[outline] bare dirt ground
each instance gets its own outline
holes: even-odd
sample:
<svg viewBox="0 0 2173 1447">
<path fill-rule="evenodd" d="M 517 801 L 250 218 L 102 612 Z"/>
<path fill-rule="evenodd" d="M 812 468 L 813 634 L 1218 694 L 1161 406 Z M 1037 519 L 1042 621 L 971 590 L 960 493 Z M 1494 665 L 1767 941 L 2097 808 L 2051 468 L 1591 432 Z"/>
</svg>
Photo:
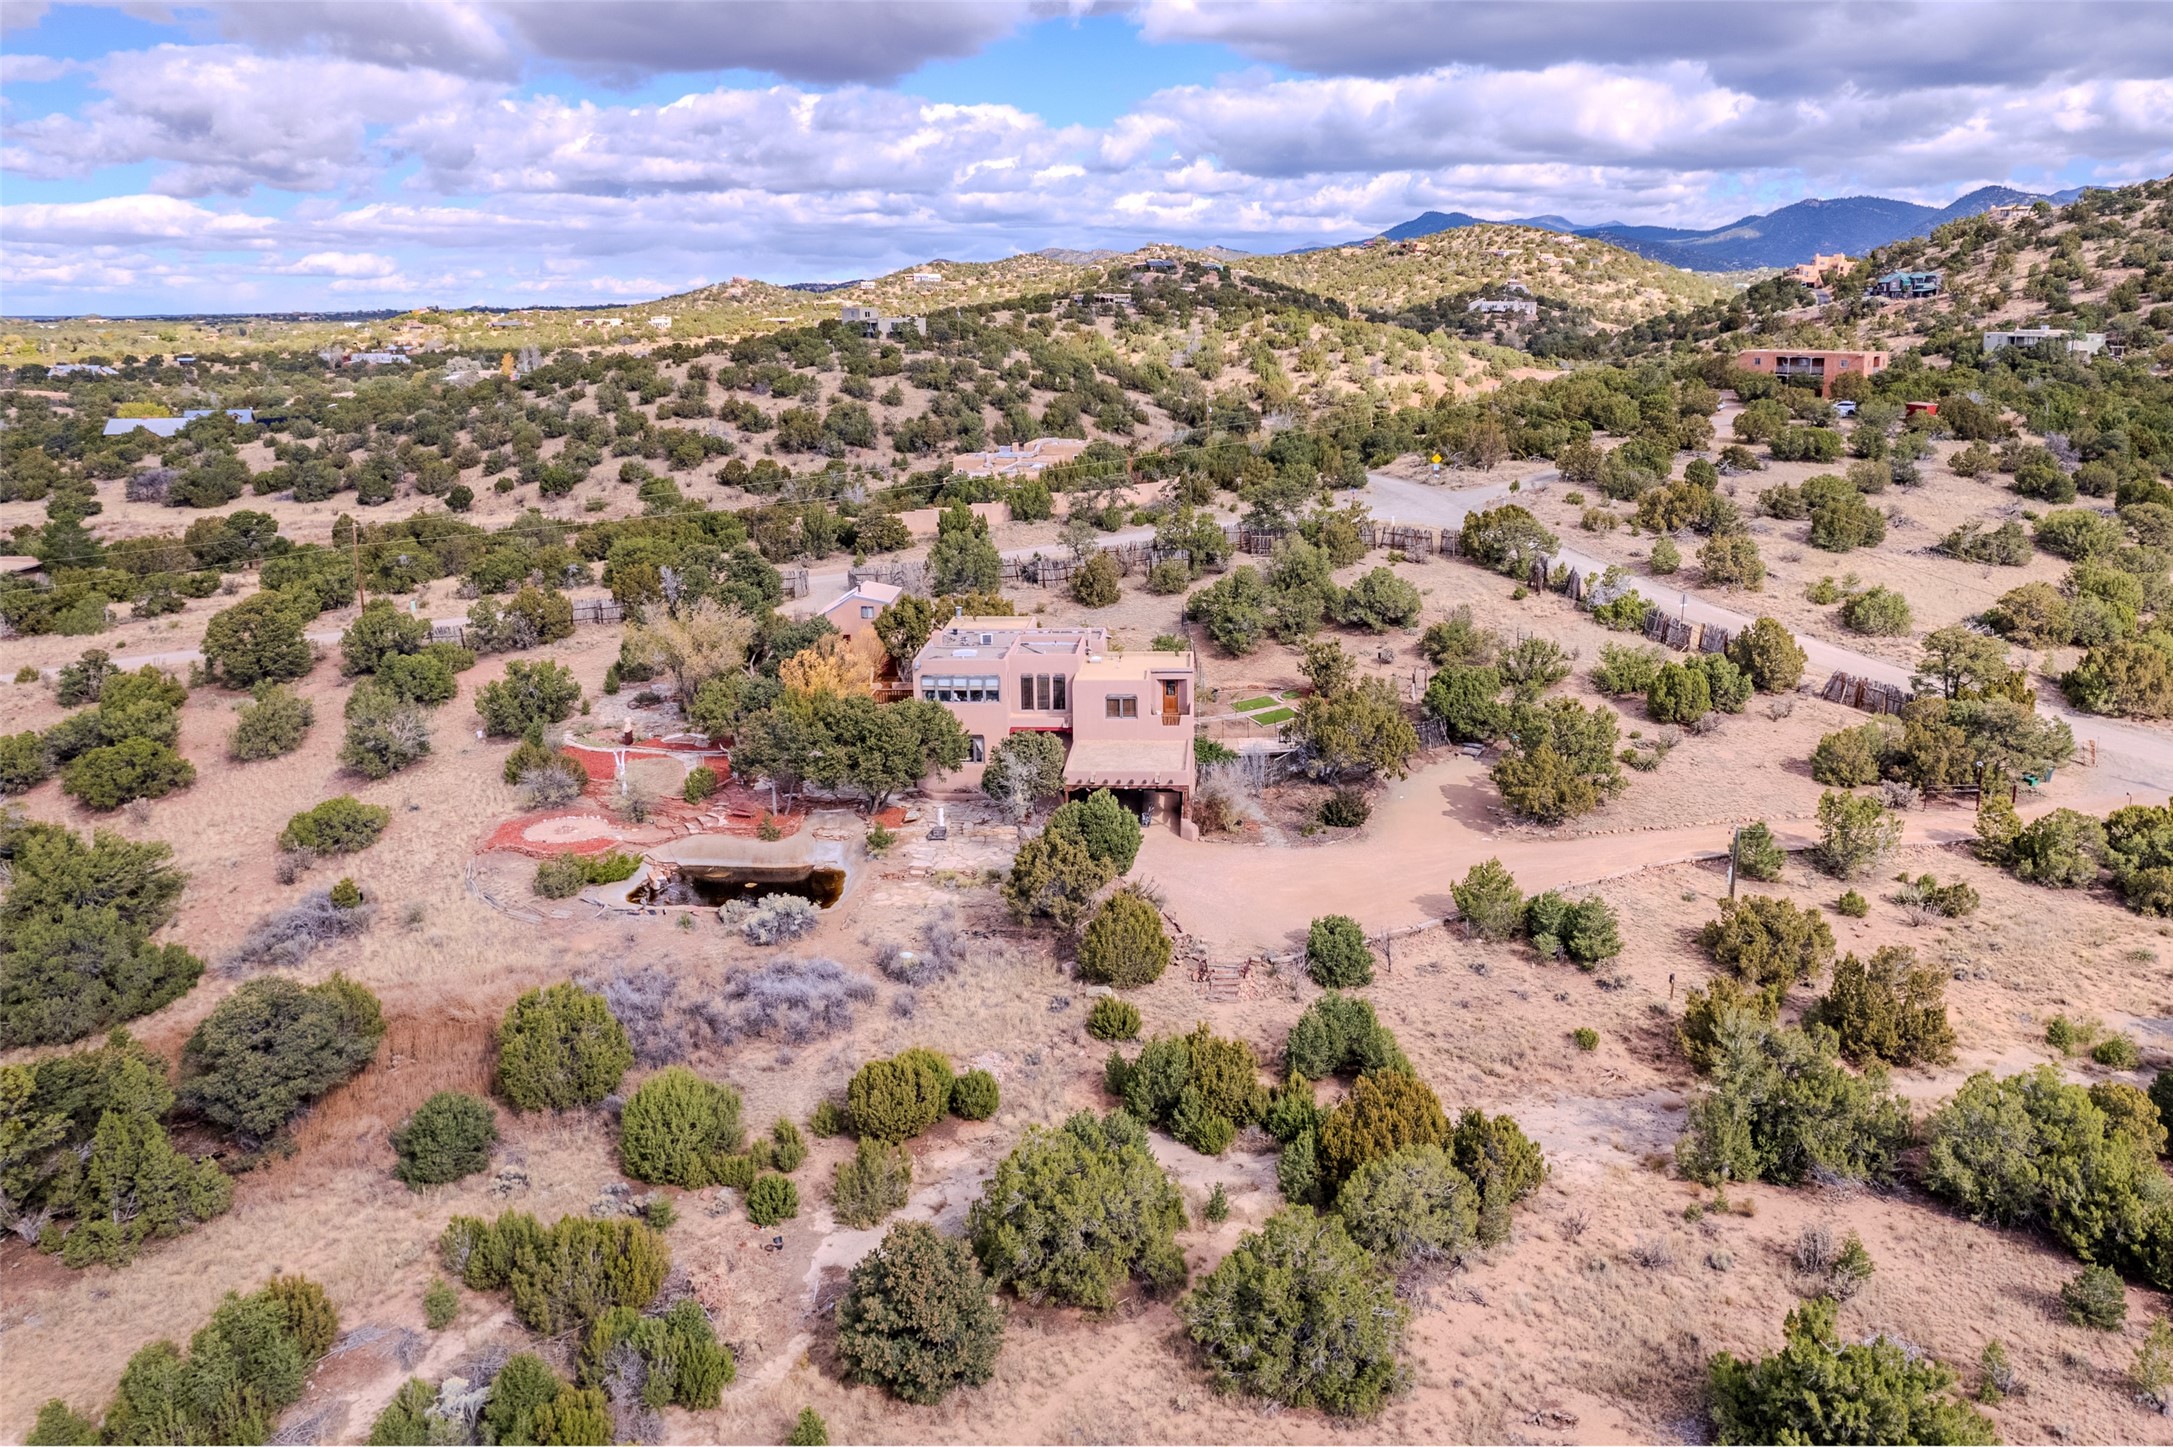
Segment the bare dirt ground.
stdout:
<svg viewBox="0 0 2173 1447">
<path fill-rule="evenodd" d="M 1400 939 L 1370 997 L 1446 1104 L 1513 1113 L 1548 1152 L 1552 1175 L 1506 1245 L 1461 1271 L 1413 1282 L 1415 1388 L 1372 1422 L 1354 1424 L 1222 1398 L 1205 1389 L 1168 1304 L 1133 1299 L 1105 1318 L 1015 1306 L 996 1381 L 927 1410 L 837 1380 L 826 1311 L 847 1268 L 880 1234 L 838 1229 L 827 1213 L 828 1178 L 846 1143 L 821 1141 L 799 1173 L 804 1213 L 771 1234 L 713 1193 L 680 1196 L 673 1257 L 738 1354 L 740 1375 L 716 1413 L 667 1413 L 669 1441 L 778 1440 L 803 1404 L 823 1412 L 837 1441 L 1701 1441 L 1703 1362 L 1712 1350 L 1771 1351 L 1785 1310 L 1808 1289 L 1787 1262 L 1798 1229 L 1814 1221 L 1861 1232 L 1879 1269 L 1841 1318 L 1851 1336 L 1885 1330 L 1967 1370 L 1989 1337 L 2004 1340 L 2025 1390 L 1994 1412 L 2009 1440 L 2173 1441 L 2173 1424 L 2131 1404 L 2120 1375 L 2162 1299 L 2137 1288 L 2123 1334 L 2065 1325 L 2054 1294 L 2076 1263 L 2039 1239 L 1975 1226 L 1910 1193 L 1741 1189 L 1733 1213 L 1684 1216 L 1704 1195 L 1665 1170 L 1694 1081 L 1669 1043 L 1683 994 L 1709 973 L 1690 936 L 1726 889 L 1712 852 L 1735 821 L 1764 817 L 1795 838 L 1819 793 L 1802 763 L 1819 734 L 1862 716 L 1805 698 L 1783 719 L 1753 708 L 1680 747 L 1603 810 L 1552 837 L 1501 820 L 1477 763 L 1445 757 L 1384 788 L 1364 829 L 1290 848 L 1150 835 L 1138 871 L 1165 889 L 1175 921 L 1224 960 L 1281 947 L 1313 915 L 1347 908 L 1374 930 L 1446 914 L 1448 886 L 1476 859 L 1498 854 L 1529 888 L 1585 882 L 1620 911 L 1625 955 L 1596 975 L 1436 926 Z M 621 1179 L 606 1116 L 503 1117 L 500 1164 L 526 1179 L 497 1195 L 491 1174 L 419 1195 L 393 1181 L 387 1132 L 435 1089 L 488 1087 L 491 1027 L 520 989 L 655 962 L 680 977 L 682 1002 L 707 996 L 730 971 L 769 958 L 702 914 L 517 919 L 470 892 L 474 851 L 517 807 L 498 775 L 508 744 L 475 739 L 472 696 L 503 662 L 487 658 L 435 716 L 435 753 L 378 785 L 343 775 L 335 761 L 344 688 L 328 660 L 303 683 L 319 722 L 296 755 L 243 766 L 222 757 L 235 697 L 198 689 L 183 710 L 182 750 L 201 770 L 196 786 L 142 810 L 92 818 L 46 783 L 21 800 L 31 815 L 169 841 L 193 878 L 170 934 L 216 963 L 259 916 L 351 872 L 380 907 L 370 932 L 322 951 L 295 973 L 312 981 L 341 968 L 382 996 L 391 1029 L 376 1062 L 299 1123 L 292 1153 L 241 1176 L 232 1213 L 117 1270 L 70 1272 L 11 1238 L 0 1249 L 0 1437 L 18 1441 L 44 1398 L 102 1407 L 130 1353 L 159 1336 L 185 1341 L 228 1289 L 249 1289 L 274 1270 L 304 1271 L 328 1287 L 351 1335 L 286 1421 L 299 1440 L 357 1440 L 405 1376 L 441 1377 L 474 1350 L 532 1344 L 497 1298 L 468 1293 L 451 1329 L 426 1333 L 420 1305 L 442 1225 L 454 1213 L 584 1213 Z M 805 1116 L 867 1057 L 925 1043 L 999 1076 L 1005 1105 L 991 1123 L 948 1124 L 918 1141 L 913 1215 L 954 1226 L 1021 1129 L 1108 1102 L 1065 946 L 1009 922 L 991 885 L 1017 835 L 969 809 L 940 843 L 916 825 L 793 953 L 835 957 L 877 987 L 850 1030 L 808 1045 L 697 1046 L 692 1064 L 744 1091 L 750 1123 Z M 1965 921 L 1916 927 L 1882 897 L 1863 921 L 1832 919 L 1844 950 L 1905 943 L 1947 970 L 1960 1060 L 1896 1082 L 1923 1110 L 1974 1070 L 2035 1064 L 2048 1014 L 2092 1015 L 2139 1038 L 2151 1067 L 2173 1056 L 2173 936 L 2096 891 L 2050 892 L 2017 883 L 1938 841 L 1969 826 L 1965 811 L 1912 814 L 1912 843 L 1887 868 L 1969 879 L 1985 903 Z M 1240 1000 L 1210 1000 L 1180 966 L 1135 995 L 1152 1035 L 1207 1020 L 1273 1059 L 1315 989 L 1294 970 L 1261 968 Z M 1447 560 L 1393 565 L 1426 594 L 1425 623 L 1469 602 L 1484 623 L 1546 633 L 1581 653 L 1574 693 L 1608 635 L 1556 598 L 1509 602 L 1507 581 Z M 1158 1138 L 1157 1149 L 1197 1205 L 1222 1181 L 1233 1215 L 1180 1238 L 1198 1271 L 1276 1208 L 1271 1157 L 1251 1138 L 1213 1162 Z M 369 852 L 284 887 L 273 878 L 273 839 L 293 811 L 343 791 L 394 808 L 394 824 Z M 875 949 L 947 911 L 967 934 L 966 964 L 913 992 L 874 971 Z M 1297 681 L 1295 653 L 1272 645 L 1247 658 L 1205 660 L 1220 703 Z M 236 981 L 215 969 L 190 996 L 130 1028 L 168 1057 Z M 1171 629 L 1179 602 L 1128 591 L 1097 614 L 1132 649 Z M 44 685 L 0 686 L 0 731 L 47 727 L 62 714 Z M 1411 685 L 1417 631 L 1349 641 L 1366 669 Z M 617 630 L 597 627 L 554 647 L 596 699 Z M 2041 802 L 2100 808 L 2119 786 L 2066 770 Z M 1840 886 L 1792 862 L 1776 892 L 1828 905 Z M 493 855 L 475 875 L 517 895 L 527 864 Z M 100 640 L 37 640 L 32 661 L 57 662 Z M 193 605 L 169 636 L 192 644 L 209 604 Z M 1602 1036 L 1590 1055 L 1568 1039 L 1582 1025 Z M 1068 617 L 1059 594 L 1019 596 Z M 1647 726 L 1627 701 L 1624 731 Z"/>
</svg>

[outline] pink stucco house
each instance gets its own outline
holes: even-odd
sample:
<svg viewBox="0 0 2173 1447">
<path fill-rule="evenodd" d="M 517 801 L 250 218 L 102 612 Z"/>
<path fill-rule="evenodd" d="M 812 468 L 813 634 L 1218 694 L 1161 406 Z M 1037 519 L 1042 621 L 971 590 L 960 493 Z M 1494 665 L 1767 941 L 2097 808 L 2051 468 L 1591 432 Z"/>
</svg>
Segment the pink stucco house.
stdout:
<svg viewBox="0 0 2173 1447">
<path fill-rule="evenodd" d="M 969 763 L 949 780 L 966 787 L 978 786 L 988 752 L 1015 731 L 1048 731 L 1063 735 L 1068 743 L 1066 790 L 1088 791 L 1108 786 L 1188 832 L 1187 807 L 1195 782 L 1196 668 L 1192 653 L 1112 654 L 1106 629 L 1092 626 L 1045 626 L 1033 618 L 957 616 L 939 627 L 913 660 L 910 683 L 916 696 L 950 707 L 973 741 Z"/>
</svg>

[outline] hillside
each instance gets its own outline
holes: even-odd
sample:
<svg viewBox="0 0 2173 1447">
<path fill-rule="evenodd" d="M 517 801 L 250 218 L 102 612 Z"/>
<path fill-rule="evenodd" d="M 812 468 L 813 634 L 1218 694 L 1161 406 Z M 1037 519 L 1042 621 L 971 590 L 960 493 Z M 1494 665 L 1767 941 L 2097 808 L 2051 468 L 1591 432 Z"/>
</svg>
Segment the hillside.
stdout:
<svg viewBox="0 0 2173 1447">
<path fill-rule="evenodd" d="M 1456 228 L 1398 242 L 1250 259 L 1240 269 L 1369 310 L 1397 310 L 1451 292 L 1521 281 L 1535 293 L 1556 297 L 1589 310 L 1601 322 L 1620 326 L 1672 309 L 1721 299 L 1736 290 L 1732 279 L 1698 274 L 1642 258 L 1606 242 L 1516 225 L 1487 224 Z"/>
</svg>

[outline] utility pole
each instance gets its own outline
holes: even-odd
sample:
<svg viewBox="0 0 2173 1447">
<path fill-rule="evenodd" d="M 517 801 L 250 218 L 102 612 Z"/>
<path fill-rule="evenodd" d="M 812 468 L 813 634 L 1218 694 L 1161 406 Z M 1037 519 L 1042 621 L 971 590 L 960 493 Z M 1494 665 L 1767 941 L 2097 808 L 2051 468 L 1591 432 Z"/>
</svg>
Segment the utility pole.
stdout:
<svg viewBox="0 0 2173 1447">
<path fill-rule="evenodd" d="M 362 572 L 359 562 L 359 524 L 355 524 L 351 532 L 351 541 L 353 565 L 357 583 L 358 595 L 358 608 L 366 606 L 368 600 Z"/>
<path fill-rule="evenodd" d="M 1741 830 L 1741 826 L 1736 826 L 1731 838 L 1728 862 L 1728 896 L 1732 901 L 1736 894 L 1738 852 Z M 1672 975 L 1671 977 L 1671 999 L 1672 997 Z"/>
</svg>

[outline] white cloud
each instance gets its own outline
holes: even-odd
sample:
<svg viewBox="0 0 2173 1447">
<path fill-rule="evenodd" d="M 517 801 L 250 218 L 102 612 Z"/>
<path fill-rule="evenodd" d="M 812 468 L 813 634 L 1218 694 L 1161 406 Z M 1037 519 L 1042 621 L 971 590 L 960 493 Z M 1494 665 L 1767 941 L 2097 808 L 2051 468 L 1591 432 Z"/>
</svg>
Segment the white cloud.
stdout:
<svg viewBox="0 0 2173 1447">
<path fill-rule="evenodd" d="M 46 82 L 86 69 L 82 62 L 42 55 L 17 53 L 19 54 L 0 54 L 0 85 Z"/>
<path fill-rule="evenodd" d="M 72 203 L 27 203 L 10 205 L 1 210 L 10 251 L 17 242 L 29 241 L 83 245 L 122 245 L 153 244 L 220 250 L 266 246 L 279 225 L 274 219 L 241 213 L 222 213 L 166 195 L 129 195 Z"/>
<path fill-rule="evenodd" d="M 271 268 L 284 274 L 335 277 L 351 280 L 383 279 L 393 277 L 399 269 L 398 263 L 389 256 L 368 252 L 319 251 L 310 253 L 291 263 Z"/>
</svg>

